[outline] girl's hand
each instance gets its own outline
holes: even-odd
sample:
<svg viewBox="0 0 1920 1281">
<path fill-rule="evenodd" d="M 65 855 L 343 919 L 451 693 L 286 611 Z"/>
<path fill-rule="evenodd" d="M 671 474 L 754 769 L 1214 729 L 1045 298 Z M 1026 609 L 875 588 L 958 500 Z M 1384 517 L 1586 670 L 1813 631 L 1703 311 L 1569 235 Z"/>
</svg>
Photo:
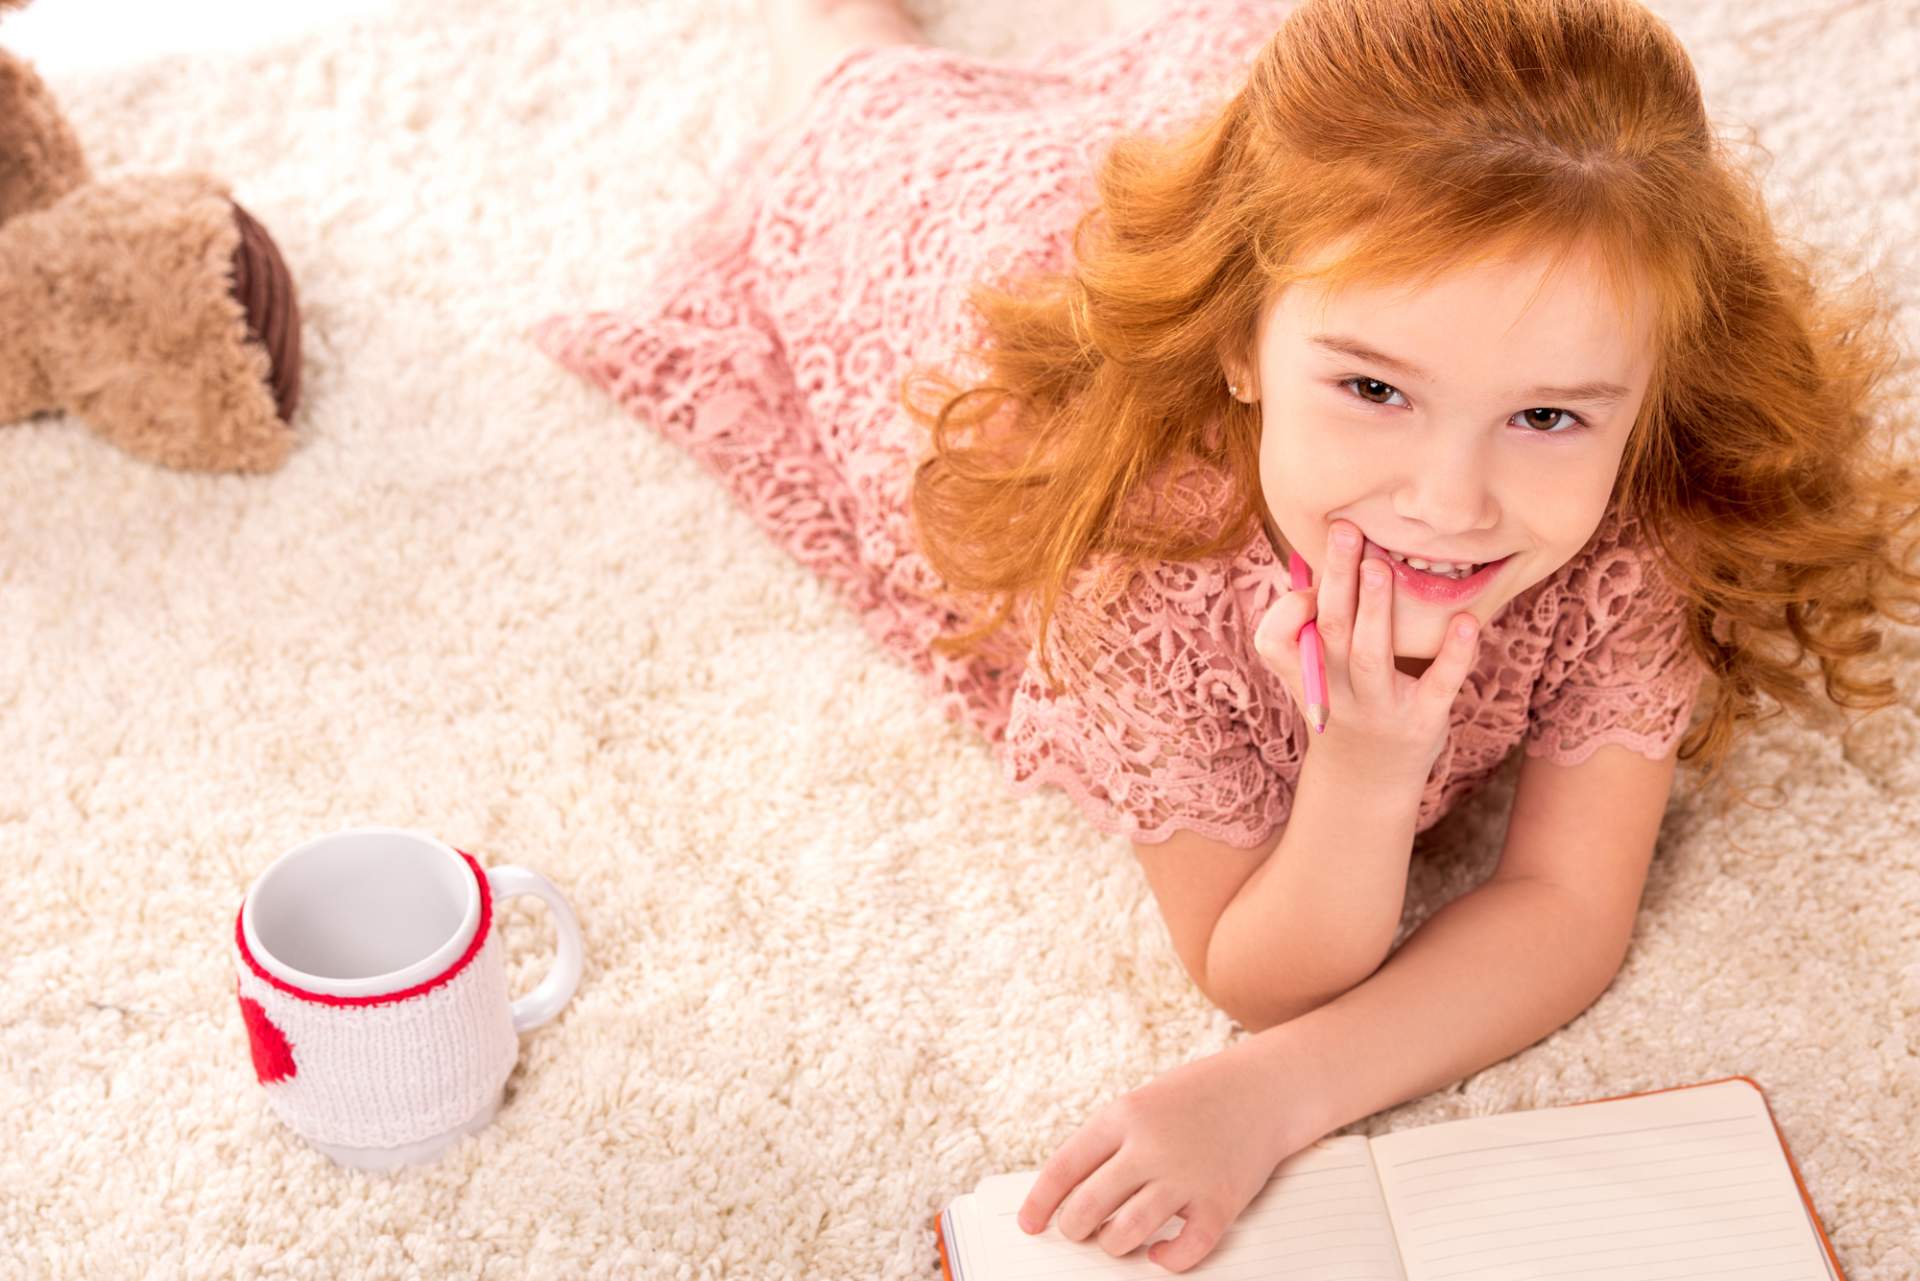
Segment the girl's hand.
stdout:
<svg viewBox="0 0 1920 1281">
<path fill-rule="evenodd" d="M 1282 678 L 1302 709 L 1308 705 L 1298 633 L 1310 619 L 1316 621 L 1322 643 L 1330 716 L 1324 734 L 1308 730 L 1309 751 L 1335 755 L 1373 773 L 1401 770 L 1423 783 L 1446 742 L 1451 707 L 1477 657 L 1478 621 L 1467 611 L 1452 616 L 1441 650 L 1425 673 L 1417 679 L 1397 670 L 1392 649 L 1394 577 L 1385 561 L 1366 561 L 1380 575 L 1362 574 L 1363 533 L 1349 522 L 1335 521 L 1331 529 L 1318 585 L 1287 593 L 1261 619 L 1254 638 L 1256 653 Z M 1338 546 L 1337 536 L 1349 531 L 1356 541 L 1351 549 Z M 1463 621 L 1472 629 L 1466 637 L 1457 634 Z"/>
<path fill-rule="evenodd" d="M 1016 1218 L 1029 1235 L 1043 1231 L 1057 1209 L 1060 1234 L 1079 1242 L 1098 1231 L 1098 1245 L 1114 1258 L 1126 1255 L 1160 1231 L 1177 1214 L 1185 1221 L 1178 1234 L 1149 1248 L 1145 1257 L 1173 1272 L 1183 1271 L 1204 1259 L 1282 1161 L 1315 1138 L 1310 1115 L 1273 1075 L 1272 1057 L 1252 1041 L 1243 1040 L 1218 1053 L 1181 1066 L 1116 1099 L 1094 1114 L 1042 1167 Z"/>
</svg>

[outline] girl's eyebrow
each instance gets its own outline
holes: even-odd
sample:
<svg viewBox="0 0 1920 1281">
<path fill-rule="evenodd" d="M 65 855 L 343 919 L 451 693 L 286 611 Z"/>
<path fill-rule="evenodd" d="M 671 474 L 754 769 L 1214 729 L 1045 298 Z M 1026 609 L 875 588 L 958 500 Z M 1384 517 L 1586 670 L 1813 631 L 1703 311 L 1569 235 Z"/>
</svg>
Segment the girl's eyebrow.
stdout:
<svg viewBox="0 0 1920 1281">
<path fill-rule="evenodd" d="M 1520 397 L 1542 397 L 1558 401 L 1575 401 L 1611 405 L 1626 399 L 1631 394 L 1629 389 L 1616 383 L 1603 380 L 1592 380 L 1570 385 L 1548 385 L 1538 386 L 1516 393 Z M 1356 338 L 1335 334 L 1310 335 L 1310 342 L 1325 349 L 1360 360 L 1390 368 L 1420 381 L 1432 381 L 1432 376 L 1416 365 L 1372 349 Z"/>
</svg>

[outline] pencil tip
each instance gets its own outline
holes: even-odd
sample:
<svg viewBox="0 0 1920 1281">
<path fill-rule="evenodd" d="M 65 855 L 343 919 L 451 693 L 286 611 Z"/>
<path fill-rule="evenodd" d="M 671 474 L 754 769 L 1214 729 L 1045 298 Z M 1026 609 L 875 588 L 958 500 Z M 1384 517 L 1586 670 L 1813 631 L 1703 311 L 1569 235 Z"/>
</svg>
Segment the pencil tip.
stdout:
<svg viewBox="0 0 1920 1281">
<path fill-rule="evenodd" d="M 1327 709 L 1323 704 L 1314 703 L 1307 706 L 1308 717 L 1317 733 L 1323 733 L 1328 719 Z"/>
</svg>

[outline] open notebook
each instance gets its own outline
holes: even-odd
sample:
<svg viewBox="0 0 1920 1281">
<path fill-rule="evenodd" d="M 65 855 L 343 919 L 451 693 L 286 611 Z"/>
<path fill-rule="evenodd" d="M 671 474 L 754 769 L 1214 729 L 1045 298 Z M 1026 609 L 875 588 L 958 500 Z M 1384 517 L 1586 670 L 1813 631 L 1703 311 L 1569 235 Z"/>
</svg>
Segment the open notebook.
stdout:
<svg viewBox="0 0 1920 1281">
<path fill-rule="evenodd" d="M 1742 1281 L 1838 1281 L 1844 1276 L 1758 1083 L 1736 1075 L 1705 1083 L 1562 1106 L 1445 1122 L 1374 1137 L 1349 1135 L 1319 1140 L 1284 1160 L 1206 1258 L 1182 1276 L 1253 1281 L 1667 1281 L 1711 1277 Z M 1174 1275 L 1146 1258 L 1146 1244 L 1119 1258 L 1106 1254 L 1094 1235 L 1076 1243 L 1060 1234 L 1056 1217 L 1041 1234 L 1028 1236 L 1014 1220 L 1039 1171 L 988 1176 L 933 1219 L 947 1281 L 1101 1281 Z M 1172 1238 L 1182 1223 L 1177 1217 L 1150 1240 Z"/>
</svg>

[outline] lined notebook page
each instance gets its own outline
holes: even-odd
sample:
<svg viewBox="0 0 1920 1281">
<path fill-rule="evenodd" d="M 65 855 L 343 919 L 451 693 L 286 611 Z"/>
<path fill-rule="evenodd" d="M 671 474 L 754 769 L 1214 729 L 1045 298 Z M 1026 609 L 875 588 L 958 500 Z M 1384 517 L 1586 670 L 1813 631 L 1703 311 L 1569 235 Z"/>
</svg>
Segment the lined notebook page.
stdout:
<svg viewBox="0 0 1920 1281">
<path fill-rule="evenodd" d="M 1283 1161 L 1206 1258 L 1182 1276 L 1238 1281 L 1405 1281 L 1365 1137 L 1342 1136 L 1313 1143 Z M 1130 1253 L 1116 1259 L 1100 1247 L 1096 1233 L 1076 1242 L 1060 1234 L 1057 1214 L 1042 1233 L 1030 1236 L 1019 1228 L 1015 1218 L 1039 1172 L 1030 1171 L 988 1176 L 977 1185 L 971 1210 L 969 1249 L 978 1242 L 981 1257 L 967 1259 L 964 1281 L 1105 1281 L 1123 1278 L 1166 1279 L 1167 1269 L 1146 1259 L 1146 1245 L 1175 1236 L 1183 1223 L 1179 1216 Z"/>
<path fill-rule="evenodd" d="M 1731 1281 L 1826 1281 L 1830 1273 L 1761 1093 L 1747 1082 L 1734 1080 L 1631 1098 L 1466 1119 L 1375 1137 L 1371 1146 L 1410 1281 L 1665 1281 L 1722 1278 Z"/>
</svg>

